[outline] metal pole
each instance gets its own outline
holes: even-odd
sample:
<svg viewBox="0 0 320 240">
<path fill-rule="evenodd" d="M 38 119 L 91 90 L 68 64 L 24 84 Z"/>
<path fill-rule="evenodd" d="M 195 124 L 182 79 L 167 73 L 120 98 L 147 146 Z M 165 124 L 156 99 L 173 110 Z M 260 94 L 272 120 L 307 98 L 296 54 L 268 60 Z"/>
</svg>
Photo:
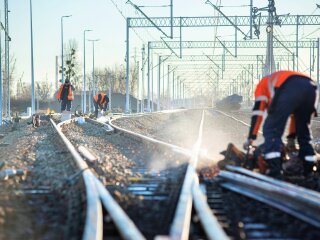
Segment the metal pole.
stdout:
<svg viewBox="0 0 320 240">
<path fill-rule="evenodd" d="M 4 60 L 4 70 L 3 68 L 4 73 L 4 77 L 3 96 L 3 110 L 6 117 L 7 115 L 8 98 L 7 93 L 8 95 L 7 86 L 8 88 L 7 79 L 8 81 L 7 72 L 7 58 L 8 52 L 7 45 L 8 41 L 7 26 L 8 5 L 8 1 L 6 0 L 4 2 L 5 27 L 4 25 L 5 38 L 4 55 L 5 55 Z"/>
<path fill-rule="evenodd" d="M 311 73 L 312 59 L 312 49 L 311 42 L 312 42 L 310 39 L 310 50 L 309 65 L 309 75 L 311 79 Z"/>
<path fill-rule="evenodd" d="M 109 80 L 109 111 L 112 112 L 112 90 L 111 92 L 112 88 L 111 74 L 110 73 Z"/>
<path fill-rule="evenodd" d="M 61 19 L 61 54 L 62 66 L 62 70 L 61 68 L 62 72 L 62 83 L 64 83 L 64 48 L 63 44 L 64 46 L 63 39 L 63 18 L 71 17 L 73 15 L 65 15 L 67 16 L 62 16 Z"/>
<path fill-rule="evenodd" d="M 151 104 L 152 102 L 151 108 L 151 112 L 155 111 L 154 110 L 154 69 L 153 64 L 153 60 L 152 58 L 151 65 Z"/>
<path fill-rule="evenodd" d="M 148 42 L 148 70 L 147 75 L 148 79 L 147 86 L 147 111 L 150 112 L 150 61 L 151 63 L 150 58 L 150 42 Z"/>
<path fill-rule="evenodd" d="M 145 45 L 143 45 L 142 50 L 142 97 L 141 108 L 141 112 L 144 112 L 144 99 L 145 101 L 144 95 L 145 97 L 144 85 L 145 69 L 144 67 L 145 63 Z"/>
<path fill-rule="evenodd" d="M 250 0 L 250 39 L 254 38 L 253 37 L 252 35 L 253 25 L 253 19 L 252 15 L 253 9 L 253 0 Z"/>
<path fill-rule="evenodd" d="M 174 72 L 175 73 L 173 70 L 172 83 L 172 98 L 171 105 L 171 109 L 174 109 L 174 103 L 175 99 L 174 92 L 175 88 L 174 90 L 175 79 L 174 81 L 175 76 Z"/>
<path fill-rule="evenodd" d="M 136 110 L 137 114 L 139 111 L 139 107 L 140 91 L 140 86 L 139 81 L 140 83 L 139 74 L 139 68 L 140 70 L 139 65 L 139 61 L 137 61 L 137 67 L 136 65 L 137 71 L 137 105 Z"/>
<path fill-rule="evenodd" d="M 3 117 L 2 119 L 3 111 L 2 107 L 3 101 L 3 86 L 2 69 L 2 64 L 0 60 L 0 126 L 2 126 Z M 1 43 L 2 39 L 1 34 L 1 30 L 0 32 L 0 56 L 2 56 L 2 48 Z"/>
<path fill-rule="evenodd" d="M 299 15 L 297 15 L 296 31 L 296 60 L 297 58 L 296 63 L 296 70 L 299 71 L 299 55 L 298 50 L 299 50 L 298 46 L 299 36 Z"/>
<path fill-rule="evenodd" d="M 157 94 L 157 111 L 160 111 L 160 81 L 161 75 L 160 77 L 161 69 L 161 56 L 159 56 L 158 65 L 158 79 Z"/>
<path fill-rule="evenodd" d="M 162 70 L 162 90 L 163 104 L 163 110 L 165 107 L 165 101 L 166 103 L 165 96 L 165 75 L 164 77 L 165 71 L 165 66 L 163 63 Z"/>
<path fill-rule="evenodd" d="M 182 19 L 180 16 L 180 58 L 182 58 L 182 26 L 181 21 L 182 23 Z"/>
<path fill-rule="evenodd" d="M 319 84 L 320 78 L 319 80 L 320 66 L 320 38 L 318 38 L 317 41 L 317 87 L 319 88 Z M 317 90 L 319 91 L 319 89 Z"/>
<path fill-rule="evenodd" d="M 33 29 L 32 12 L 32 0 L 30 0 L 30 23 L 31 45 L 31 91 L 32 95 L 31 100 L 31 113 L 34 114 L 35 112 L 35 97 L 34 80 L 34 64 L 33 41 Z"/>
<path fill-rule="evenodd" d="M 83 91 L 82 110 L 83 113 L 86 113 L 86 39 L 85 35 L 86 37 L 86 32 L 93 31 L 91 30 L 84 30 L 83 39 L 83 47 L 84 55 L 83 72 Z"/>
<path fill-rule="evenodd" d="M 94 70 L 95 66 L 95 55 L 94 57 L 95 53 L 95 41 L 92 41 L 92 46 L 93 54 L 92 58 L 93 60 L 92 65 L 93 63 L 92 70 L 92 96 L 96 95 L 95 94 L 95 69 Z M 89 106 L 91 105 L 89 101 Z M 90 99 L 89 100 L 90 102 Z"/>
<path fill-rule="evenodd" d="M 127 18 L 126 31 L 126 97 L 125 112 L 128 113 L 130 112 L 129 103 L 129 68 L 130 66 L 129 61 L 130 63 L 129 56 L 129 22 L 130 18 Z"/>
<path fill-rule="evenodd" d="M 173 39 L 173 0 L 170 0 L 170 8 L 171 6 L 170 10 L 171 22 L 171 39 Z"/>
<path fill-rule="evenodd" d="M 96 93 L 95 75 L 95 42 L 99 41 L 99 39 L 96 39 L 92 40 L 87 40 L 92 42 L 92 65 L 93 63 L 92 68 L 92 92 L 94 96 Z"/>
<path fill-rule="evenodd" d="M 56 58 L 56 70 L 55 68 L 56 72 L 55 71 L 56 75 L 56 84 L 55 89 L 56 91 L 59 87 L 59 81 L 58 77 L 59 79 L 58 75 L 59 76 L 58 72 L 59 72 L 58 57 L 57 55 Z"/>
<path fill-rule="evenodd" d="M 10 47 L 9 43 L 11 40 L 9 37 L 9 17 L 8 0 L 5 0 L 6 7 L 6 11 L 5 24 L 7 41 L 6 42 L 7 45 L 6 50 L 7 48 L 6 54 L 7 72 L 8 90 L 8 94 L 7 111 L 8 111 L 7 115 L 10 119 L 11 114 L 11 110 L 10 107 L 11 103 L 10 94 L 11 96 L 10 89 Z"/>
<path fill-rule="evenodd" d="M 64 81 L 64 59 L 63 54 L 64 56 L 63 41 L 63 17 L 64 19 L 63 15 L 61 18 L 61 62 L 62 66 L 61 69 L 62 75 L 61 82 L 63 85 Z"/>
<path fill-rule="evenodd" d="M 238 46 L 237 41 L 237 28 L 235 28 L 235 57 L 237 57 L 237 44 Z M 237 25 L 237 15 L 235 18 L 235 25 Z"/>
<path fill-rule="evenodd" d="M 171 108 L 170 107 L 170 88 L 169 84 L 170 80 L 170 65 L 168 65 L 167 68 L 167 109 Z"/>
</svg>

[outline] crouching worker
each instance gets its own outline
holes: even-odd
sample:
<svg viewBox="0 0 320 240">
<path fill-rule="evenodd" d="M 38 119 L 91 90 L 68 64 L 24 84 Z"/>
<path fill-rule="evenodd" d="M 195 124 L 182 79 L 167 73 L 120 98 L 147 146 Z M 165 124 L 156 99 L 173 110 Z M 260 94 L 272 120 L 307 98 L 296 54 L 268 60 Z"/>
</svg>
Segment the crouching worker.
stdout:
<svg viewBox="0 0 320 240">
<path fill-rule="evenodd" d="M 313 80 L 306 76 L 298 72 L 288 71 L 278 71 L 261 79 L 255 90 L 255 103 L 253 109 L 250 129 L 248 138 L 243 147 L 247 149 L 257 137 L 257 136 L 265 111 L 268 113 L 263 126 L 264 146 L 263 154 L 267 165 L 267 170 L 266 174 L 272 177 L 278 178 L 282 178 L 282 164 L 281 151 L 283 144 L 281 139 L 284 132 L 287 120 L 290 116 L 290 132 L 288 140 L 293 141 L 296 136 L 299 144 L 299 151 L 298 156 L 301 161 L 303 161 L 304 175 L 307 176 L 313 171 L 313 167 L 317 160 L 315 152 L 311 144 L 312 136 L 309 128 L 312 115 L 316 113 L 316 104 L 318 100 L 317 92 L 317 88 Z"/>
<path fill-rule="evenodd" d="M 64 84 L 61 85 L 58 93 L 57 96 L 58 101 L 61 102 L 61 112 L 66 111 L 64 110 L 70 111 L 72 102 L 74 99 L 74 95 L 73 91 L 75 90 L 73 86 L 70 83 L 68 79 L 66 79 Z"/>
<path fill-rule="evenodd" d="M 98 112 L 99 108 L 104 111 L 106 111 L 109 101 L 109 99 L 107 95 L 103 93 L 99 93 L 97 94 L 93 97 L 93 101 L 95 109 L 95 116 L 97 119 L 98 115 Z"/>
</svg>

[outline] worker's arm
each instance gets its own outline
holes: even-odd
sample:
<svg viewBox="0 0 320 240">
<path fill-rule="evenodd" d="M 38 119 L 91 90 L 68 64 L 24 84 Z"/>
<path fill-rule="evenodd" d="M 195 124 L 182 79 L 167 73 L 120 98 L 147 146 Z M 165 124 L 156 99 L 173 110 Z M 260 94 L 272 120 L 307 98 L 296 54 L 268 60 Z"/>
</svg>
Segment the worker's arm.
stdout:
<svg viewBox="0 0 320 240">
<path fill-rule="evenodd" d="M 259 95 L 261 96 L 256 96 L 252 114 L 251 123 L 251 127 L 250 127 L 248 139 L 256 140 L 258 132 L 262 122 L 264 113 L 268 105 L 268 98 L 264 95 Z"/>
<path fill-rule="evenodd" d="M 101 94 L 98 94 L 98 96 L 97 103 L 100 109 L 101 109 L 102 111 L 103 107 L 101 103 L 101 98 L 102 98 Z"/>
</svg>

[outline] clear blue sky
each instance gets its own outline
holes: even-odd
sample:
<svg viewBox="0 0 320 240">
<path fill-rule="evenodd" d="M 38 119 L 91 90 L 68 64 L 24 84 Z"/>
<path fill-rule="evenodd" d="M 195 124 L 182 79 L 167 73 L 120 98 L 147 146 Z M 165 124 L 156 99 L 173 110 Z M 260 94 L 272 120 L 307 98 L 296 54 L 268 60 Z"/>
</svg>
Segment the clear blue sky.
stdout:
<svg viewBox="0 0 320 240">
<path fill-rule="evenodd" d="M 60 16 L 72 14 L 72 17 L 64 20 L 64 38 L 65 42 L 72 38 L 76 39 L 79 44 L 79 59 L 82 65 L 83 51 L 83 30 L 88 28 L 95 31 L 86 34 L 88 38 L 99 38 L 100 40 L 96 45 L 96 67 L 112 66 L 115 64 L 124 64 L 125 50 L 125 32 L 126 28 L 125 21 L 111 0 L 33 0 L 34 55 L 35 65 L 35 76 L 36 80 L 44 80 L 47 74 L 49 80 L 54 82 L 55 78 L 55 56 L 60 56 L 61 49 L 60 26 Z M 31 77 L 30 70 L 30 35 L 29 0 L 16 0 L 14 1 L 9 1 L 10 17 L 11 52 L 17 59 L 17 77 L 24 73 L 23 81 L 30 82 Z M 213 9 L 208 5 L 204 4 L 205 0 L 174 0 L 174 16 L 207 16 L 214 15 Z M 276 3 L 278 14 L 286 13 L 297 14 L 311 14 L 316 8 L 316 3 L 320 3 L 320 0 L 278 0 Z M 126 0 L 113 0 L 118 6 L 125 16 L 137 16 L 131 5 L 125 4 Z M 143 8 L 151 16 L 169 16 L 169 8 Z M 248 15 L 249 11 L 247 7 L 239 8 L 221 8 L 228 15 Z M 169 4 L 169 0 L 148 1 L 146 0 L 132 0 L 136 5 L 155 4 Z M 249 4 L 250 0 L 222 0 L 221 3 L 228 6 Z M 139 35 L 144 39 L 150 40 L 158 34 L 153 31 L 138 30 Z M 87 43 L 87 72 L 91 72 L 92 54 L 92 49 L 91 44 Z M 140 51 L 141 43 L 137 37 L 132 33 L 132 47 L 129 52 L 133 53 L 135 47 Z M 258 7 L 267 6 L 268 0 L 254 0 L 254 5 Z M 320 14 L 320 10 L 316 10 L 314 14 Z M 1 8 L 1 16 L 3 16 L 3 8 Z M 215 3 L 218 0 L 211 0 Z"/>
</svg>

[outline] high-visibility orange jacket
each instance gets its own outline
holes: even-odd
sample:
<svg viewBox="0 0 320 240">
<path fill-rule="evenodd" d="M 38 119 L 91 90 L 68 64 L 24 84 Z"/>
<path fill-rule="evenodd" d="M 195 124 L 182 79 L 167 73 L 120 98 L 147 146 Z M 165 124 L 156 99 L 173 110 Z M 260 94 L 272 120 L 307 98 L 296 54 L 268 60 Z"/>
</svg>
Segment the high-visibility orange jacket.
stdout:
<svg viewBox="0 0 320 240">
<path fill-rule="evenodd" d="M 72 88 L 73 88 L 72 85 L 67 84 L 69 85 L 68 91 L 68 95 L 67 99 L 68 98 L 67 100 L 72 100 L 70 101 L 74 100 L 74 94 Z M 64 100 L 62 99 L 61 98 L 61 94 L 65 86 L 65 84 L 62 84 L 60 87 L 59 91 L 57 95 L 57 99 L 60 100 Z"/>
<path fill-rule="evenodd" d="M 302 76 L 306 78 L 311 80 L 309 77 L 301 73 L 293 71 L 278 71 L 261 79 L 261 80 L 256 87 L 255 92 L 255 102 L 252 114 L 251 126 L 249 134 L 249 139 L 256 139 L 265 111 L 272 106 L 272 101 L 276 101 L 277 92 L 284 82 L 293 76 Z M 295 136 L 295 124 L 294 117 L 292 114 L 290 117 L 289 136 Z"/>
<path fill-rule="evenodd" d="M 101 106 L 106 103 L 107 105 L 108 103 L 108 97 L 106 97 L 107 95 L 103 93 L 98 93 L 100 94 L 96 94 L 93 98 L 96 103 Z"/>
</svg>

